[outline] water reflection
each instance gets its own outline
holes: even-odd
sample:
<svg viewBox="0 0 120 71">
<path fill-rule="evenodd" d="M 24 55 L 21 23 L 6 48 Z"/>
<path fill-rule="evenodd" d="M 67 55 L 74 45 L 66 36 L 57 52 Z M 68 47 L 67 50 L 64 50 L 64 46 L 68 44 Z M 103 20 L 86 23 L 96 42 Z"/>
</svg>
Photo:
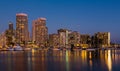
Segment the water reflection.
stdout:
<svg viewBox="0 0 120 71">
<path fill-rule="evenodd" d="M 120 51 L 118 50 L 113 50 L 97 51 L 88 51 L 84 50 L 80 51 L 41 51 L 33 50 L 31 51 L 18 51 L 20 52 L 15 51 L 9 52 L 11 51 L 1 51 L 0 54 L 0 70 L 3 71 L 95 71 L 99 69 L 99 71 L 119 71 L 120 69 Z"/>
<path fill-rule="evenodd" d="M 86 65 L 87 61 L 87 51 L 83 50 L 84 51 L 81 51 L 82 60 L 82 64 L 85 65 Z"/>
<path fill-rule="evenodd" d="M 107 61 L 108 64 L 107 64 L 109 71 L 112 71 L 112 61 L 111 56 L 111 52 L 112 51 L 108 50 L 108 61 L 107 59 L 108 63 Z"/>
<path fill-rule="evenodd" d="M 66 71 L 70 71 L 69 68 L 70 70 L 69 61 L 69 51 L 66 51 Z"/>
<path fill-rule="evenodd" d="M 90 70 L 92 70 L 92 52 L 89 52 L 89 60 L 90 58 L 89 62 L 90 66 Z"/>
</svg>

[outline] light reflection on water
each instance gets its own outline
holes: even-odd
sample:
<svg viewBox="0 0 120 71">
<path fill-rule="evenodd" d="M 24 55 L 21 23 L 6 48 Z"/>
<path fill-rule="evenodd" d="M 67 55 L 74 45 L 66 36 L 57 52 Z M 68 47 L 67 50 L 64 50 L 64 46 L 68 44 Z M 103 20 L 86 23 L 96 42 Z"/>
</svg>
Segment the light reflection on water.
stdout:
<svg viewBox="0 0 120 71">
<path fill-rule="evenodd" d="M 112 71 L 112 63 L 111 52 L 112 51 L 108 50 L 108 55 L 107 62 L 108 70 L 111 71 Z"/>
<path fill-rule="evenodd" d="M 92 52 L 84 50 L 80 51 L 41 51 L 33 50 L 31 51 L 1 51 L 0 54 L 0 71 L 120 71 L 120 50 L 110 50 L 100 51 L 96 51 Z"/>
</svg>

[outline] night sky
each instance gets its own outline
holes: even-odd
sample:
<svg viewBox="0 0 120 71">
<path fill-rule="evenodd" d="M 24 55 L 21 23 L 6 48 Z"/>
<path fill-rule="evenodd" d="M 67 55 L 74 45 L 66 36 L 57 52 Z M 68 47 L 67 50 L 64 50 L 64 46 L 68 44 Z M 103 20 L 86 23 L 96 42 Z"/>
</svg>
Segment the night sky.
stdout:
<svg viewBox="0 0 120 71">
<path fill-rule="evenodd" d="M 111 36 L 112 40 L 116 40 L 113 42 L 120 40 L 120 30 L 119 32 L 120 24 L 120 1 L 118 0 L 0 0 L 0 32 L 2 32 L 6 29 L 8 28 L 8 22 L 11 21 L 14 23 L 14 27 L 16 23 L 16 13 L 24 13 L 28 14 L 29 26 L 29 30 L 31 33 L 32 24 L 32 20 L 36 19 L 40 17 L 44 17 L 47 18 L 47 26 L 50 34 L 51 33 L 56 33 L 58 28 L 66 28 L 74 31 L 78 31 L 82 34 L 86 34 L 86 33 L 90 34 L 94 34 L 96 32 L 111 32 Z"/>
</svg>

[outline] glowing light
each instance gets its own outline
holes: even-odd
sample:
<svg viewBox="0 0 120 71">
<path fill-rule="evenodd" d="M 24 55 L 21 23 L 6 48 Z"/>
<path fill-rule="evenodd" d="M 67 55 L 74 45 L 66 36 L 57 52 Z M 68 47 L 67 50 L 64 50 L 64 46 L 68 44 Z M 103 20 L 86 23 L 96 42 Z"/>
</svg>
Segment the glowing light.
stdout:
<svg viewBox="0 0 120 71">
<path fill-rule="evenodd" d="M 92 63 L 93 65 L 92 60 L 90 60 L 89 63 L 90 63 L 90 67 L 92 67 Z"/>
<path fill-rule="evenodd" d="M 92 55 L 90 51 L 89 58 L 92 59 Z"/>
<path fill-rule="evenodd" d="M 82 53 L 82 61 L 85 62 L 86 62 L 87 58 L 87 51 L 83 50 Z"/>
<path fill-rule="evenodd" d="M 108 70 L 111 71 L 112 71 L 112 61 L 111 56 L 111 52 L 112 51 L 108 50 L 108 55 L 107 62 Z"/>
<path fill-rule="evenodd" d="M 69 66 L 69 55 L 68 57 L 69 54 L 67 50 L 66 52 L 66 67 L 67 71 L 69 71 L 70 67 Z"/>
<path fill-rule="evenodd" d="M 33 48 L 32 50 L 32 54 L 34 57 L 34 54 L 35 50 Z"/>
</svg>

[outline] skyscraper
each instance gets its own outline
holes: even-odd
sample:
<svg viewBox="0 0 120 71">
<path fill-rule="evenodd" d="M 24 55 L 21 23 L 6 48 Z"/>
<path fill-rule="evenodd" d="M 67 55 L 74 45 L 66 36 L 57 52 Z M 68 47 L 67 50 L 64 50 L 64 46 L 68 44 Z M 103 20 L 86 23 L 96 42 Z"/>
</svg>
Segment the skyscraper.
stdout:
<svg viewBox="0 0 120 71">
<path fill-rule="evenodd" d="M 76 31 L 74 31 L 68 34 L 69 39 L 68 37 L 68 40 L 69 44 L 74 44 L 74 46 L 79 46 L 80 42 L 80 33 Z"/>
<path fill-rule="evenodd" d="M 17 43 L 21 43 L 25 44 L 29 41 L 29 37 L 28 26 L 28 18 L 27 14 L 22 13 L 18 13 L 17 15 L 16 13 L 16 41 Z"/>
<path fill-rule="evenodd" d="M 14 28 L 13 27 L 13 23 L 11 22 L 9 22 L 9 30 L 12 30 L 12 32 Z"/>
<path fill-rule="evenodd" d="M 13 45 L 15 41 L 15 31 L 13 27 L 13 23 L 11 22 L 9 22 L 9 28 L 5 31 L 6 41 L 7 45 Z"/>
<path fill-rule="evenodd" d="M 67 29 L 59 29 L 58 31 L 59 37 L 59 41 L 60 47 L 67 47 L 68 43 L 68 35 L 70 31 Z"/>
<path fill-rule="evenodd" d="M 48 28 L 46 26 L 46 18 L 38 18 L 38 19 L 33 21 L 32 28 L 32 39 L 35 43 L 41 47 L 42 46 L 46 46 L 47 45 L 48 37 Z"/>
<path fill-rule="evenodd" d="M 5 47 L 6 43 L 7 43 L 6 40 L 6 36 L 5 32 L 2 32 L 0 35 L 0 48 Z"/>
</svg>

